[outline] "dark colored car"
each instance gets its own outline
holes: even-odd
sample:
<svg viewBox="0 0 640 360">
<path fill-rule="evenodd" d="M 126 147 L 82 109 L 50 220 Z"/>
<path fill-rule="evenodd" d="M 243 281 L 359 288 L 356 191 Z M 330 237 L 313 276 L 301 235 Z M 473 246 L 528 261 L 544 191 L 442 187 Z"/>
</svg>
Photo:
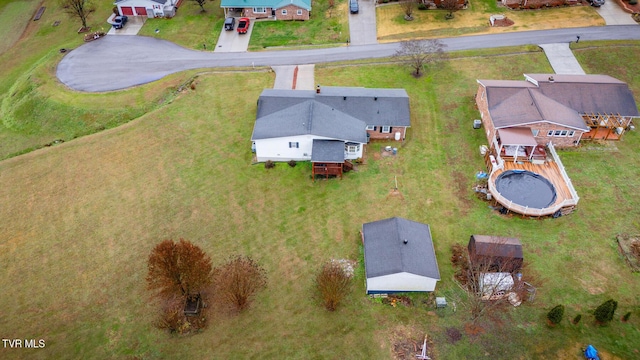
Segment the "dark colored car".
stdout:
<svg viewBox="0 0 640 360">
<path fill-rule="evenodd" d="M 250 19 L 245 17 L 241 18 L 240 18 L 238 22 L 237 32 L 240 34 L 246 34 L 249 28 L 250 24 Z"/>
<path fill-rule="evenodd" d="M 125 25 L 127 23 L 128 17 L 126 16 L 115 16 L 113 20 L 113 25 L 112 23 L 113 28 L 118 29 L 122 29 Z"/>
<path fill-rule="evenodd" d="M 224 28 L 226 31 L 230 31 L 234 30 L 235 26 L 235 22 L 236 22 L 234 17 L 228 17 L 227 19 L 226 17 L 224 24 Z"/>
<path fill-rule="evenodd" d="M 605 4 L 605 0 L 589 0 L 591 6 L 595 7 L 599 7 Z"/>
<path fill-rule="evenodd" d="M 357 14 L 359 11 L 359 5 L 357 0 L 350 0 L 349 5 L 350 13 L 353 14 Z"/>
</svg>

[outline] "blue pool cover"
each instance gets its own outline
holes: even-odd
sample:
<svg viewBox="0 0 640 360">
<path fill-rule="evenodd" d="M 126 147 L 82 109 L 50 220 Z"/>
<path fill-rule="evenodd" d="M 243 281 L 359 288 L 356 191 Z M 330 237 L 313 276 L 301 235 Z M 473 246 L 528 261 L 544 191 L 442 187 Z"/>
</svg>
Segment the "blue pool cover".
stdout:
<svg viewBox="0 0 640 360">
<path fill-rule="evenodd" d="M 517 170 L 509 170 L 499 175 L 495 182 L 497 191 L 507 199 L 519 205 L 531 208 L 539 209 L 546 208 L 553 204 L 556 199 L 556 192 L 554 186 L 545 178 L 532 172 Z"/>
</svg>

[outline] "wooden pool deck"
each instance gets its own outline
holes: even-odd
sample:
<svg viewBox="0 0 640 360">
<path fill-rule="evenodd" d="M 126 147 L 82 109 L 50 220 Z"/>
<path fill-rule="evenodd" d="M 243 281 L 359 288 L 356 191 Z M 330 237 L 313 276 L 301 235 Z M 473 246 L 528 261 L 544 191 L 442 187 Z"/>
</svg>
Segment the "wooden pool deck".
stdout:
<svg viewBox="0 0 640 360">
<path fill-rule="evenodd" d="M 566 173 L 561 162 L 553 150 L 547 160 L 540 164 L 533 163 L 528 161 L 522 162 L 504 161 L 501 166 L 492 171 L 488 180 L 489 190 L 496 201 L 509 210 L 523 215 L 536 216 L 545 216 L 552 215 L 559 211 L 563 214 L 570 213 L 575 207 L 579 199 Z M 546 208 L 540 209 L 529 208 L 518 204 L 515 204 L 498 193 L 495 186 L 496 179 L 503 173 L 510 170 L 520 170 L 529 171 L 541 175 L 552 183 L 555 188 L 556 194 L 556 198 L 555 202 Z"/>
</svg>

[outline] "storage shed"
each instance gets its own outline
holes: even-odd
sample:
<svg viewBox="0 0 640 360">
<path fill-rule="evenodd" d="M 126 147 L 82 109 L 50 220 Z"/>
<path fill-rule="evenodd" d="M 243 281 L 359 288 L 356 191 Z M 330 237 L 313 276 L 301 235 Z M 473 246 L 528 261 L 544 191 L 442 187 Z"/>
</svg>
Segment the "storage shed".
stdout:
<svg viewBox="0 0 640 360">
<path fill-rule="evenodd" d="M 517 238 L 481 235 L 471 235 L 468 245 L 469 259 L 474 266 L 480 266 L 486 271 L 509 272 L 513 273 L 517 272 L 521 269 L 523 261 L 523 255 L 521 241 Z"/>
<path fill-rule="evenodd" d="M 436 283 L 440 280 L 440 276 L 429 225 L 397 217 L 364 224 L 362 232 L 363 239 L 367 294 L 385 294 L 403 292 L 430 292 L 435 290 Z"/>
</svg>

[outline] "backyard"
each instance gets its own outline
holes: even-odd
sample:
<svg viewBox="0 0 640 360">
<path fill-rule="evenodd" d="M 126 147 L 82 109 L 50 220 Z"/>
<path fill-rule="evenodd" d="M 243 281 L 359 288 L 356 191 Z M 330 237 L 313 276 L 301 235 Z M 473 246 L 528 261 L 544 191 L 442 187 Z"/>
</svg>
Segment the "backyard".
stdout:
<svg viewBox="0 0 640 360">
<path fill-rule="evenodd" d="M 534 46 L 452 53 L 449 61 L 430 67 L 420 80 L 410 76 L 410 69 L 391 62 L 316 65 L 315 80 L 322 85 L 406 88 L 411 100 L 412 126 L 396 157 L 376 157 L 384 142 L 370 145 L 363 165 L 340 180 L 310 181 L 310 163 L 278 164 L 273 170 L 251 164 L 250 138 L 260 91 L 273 86 L 274 74 L 263 69 L 219 72 L 215 70 L 185 72 L 132 89 L 101 94 L 80 93 L 67 89 L 54 78 L 60 48 L 72 49 L 82 43 L 77 20 L 67 18 L 48 1 L 42 22 L 30 22 L 16 47 L 0 55 L 0 159 L 0 315 L 3 338 L 44 339 L 45 349 L 0 349 L 0 359 L 103 358 L 335 358 L 374 359 L 393 358 L 429 336 L 436 359 L 464 359 L 483 354 L 492 359 L 577 359 L 585 344 L 594 344 L 607 359 L 631 359 L 640 352 L 640 282 L 617 252 L 616 234 L 639 234 L 640 198 L 637 194 L 640 136 L 637 131 L 628 132 L 622 141 L 610 144 L 591 144 L 559 153 L 581 199 L 574 214 L 556 219 L 533 220 L 500 215 L 473 194 L 474 174 L 484 166 L 477 148 L 486 142 L 482 130 L 474 130 L 476 79 L 522 79 L 522 73 L 552 72 L 544 54 Z M 151 250 L 160 240 L 187 238 L 208 252 L 216 266 L 233 254 L 250 255 L 267 269 L 268 286 L 245 313 L 233 315 L 209 309 L 209 329 L 191 336 L 173 336 L 152 326 L 158 315 L 146 289 L 146 260 Z M 429 296 L 411 296 L 412 306 L 392 306 L 365 297 L 360 231 L 362 223 L 397 216 L 430 224 L 442 277 L 435 294 L 446 297 L 451 306 L 436 311 Z M 491 234 L 521 238 L 526 266 L 523 278 L 537 287 L 536 299 L 517 308 L 507 306 L 471 324 L 465 294 L 452 279 L 451 245 L 466 244 L 470 234 Z M 634 65 L 640 54 L 640 42 L 581 42 L 571 47 L 586 72 L 608 74 L 628 82 L 636 97 L 640 92 L 640 77 Z M 358 260 L 353 290 L 335 313 L 326 312 L 314 291 L 313 279 L 322 264 L 333 257 Z M 620 302 L 613 322 L 606 327 L 594 324 L 593 309 L 610 297 Z M 567 306 L 564 322 L 553 328 L 546 326 L 545 314 L 558 303 Z M 104 2 L 90 19 L 91 27 L 100 29 L 113 4 Z M 183 45 L 197 48 L 203 39 L 183 33 Z M 215 16 L 217 3 L 207 4 L 207 16 Z M 171 30 L 163 27 L 178 18 L 157 25 L 163 35 Z M 580 313 L 583 321 L 574 326 L 570 320 Z M 633 313 L 626 324 L 618 319 L 627 312 Z M 243 84 L 243 97 L 237 97 L 237 84 Z"/>
<path fill-rule="evenodd" d="M 495 359 L 510 359 L 515 351 L 523 358 L 575 358 L 586 343 L 592 343 L 611 358 L 632 358 L 640 348 L 640 310 L 636 299 L 640 284 L 616 252 L 615 234 L 637 232 L 639 200 L 636 195 L 639 135 L 634 131 L 613 146 L 588 146 L 560 154 L 582 199 L 575 214 L 557 219 L 531 220 L 499 215 L 471 192 L 475 172 L 483 166 L 477 148 L 485 142 L 482 131 L 472 129 L 471 121 L 478 116 L 472 101 L 477 78 L 520 79 L 523 72 L 551 72 L 543 53 L 519 48 L 511 51 L 525 54 L 496 56 L 496 51 L 461 53 L 417 81 L 406 68 L 395 64 L 354 67 L 317 66 L 316 81 L 328 85 L 406 88 L 411 98 L 413 124 L 407 141 L 394 158 L 375 158 L 381 142 L 368 147 L 366 164 L 339 180 L 311 182 L 309 163 L 300 163 L 295 169 L 281 163 L 271 170 L 252 164 L 249 138 L 255 116 L 255 102 L 262 88 L 273 86 L 273 74 L 264 72 L 202 74 L 194 80 L 194 90 L 184 90 L 169 102 L 125 125 L 1 162 L 0 218 L 3 297 L 1 301 L 3 328 L 11 330 L 6 336 L 43 338 L 48 346 L 41 350 L 1 349 L 3 358 L 23 358 L 26 350 L 33 358 L 179 357 L 272 358 L 390 358 L 399 348 L 430 335 L 438 359 L 465 358 L 483 352 Z M 145 289 L 146 258 L 153 246 L 165 238 L 191 240 L 210 254 L 215 264 L 236 253 L 253 256 L 268 270 L 268 285 L 248 311 L 236 316 L 210 311 L 210 328 L 191 337 L 173 337 L 151 326 L 157 315 Z M 431 224 L 442 279 L 435 293 L 457 303 L 457 309 L 435 310 L 425 297 L 413 297 L 413 306 L 389 306 L 365 297 L 359 231 L 362 223 L 397 215 Z M 452 280 L 453 270 L 449 262 L 451 244 L 465 243 L 472 232 L 521 237 L 528 266 L 524 276 L 539 289 L 535 301 L 516 308 L 508 307 L 470 327 L 464 294 Z M 313 291 L 313 276 L 325 260 L 343 257 L 359 261 L 354 290 L 335 314 L 324 311 Z M 619 61 L 614 47 L 580 49 L 577 54 L 591 59 L 583 65 L 588 72 L 605 73 L 612 68 L 637 91 L 640 84 L 626 61 Z M 607 327 L 596 326 L 589 312 L 610 296 L 620 302 L 618 313 L 633 312 L 628 324 L 616 320 Z M 545 313 L 558 303 L 567 306 L 567 320 L 552 330 L 545 325 Z M 97 95 L 72 93 L 50 79 L 48 94 L 58 93 L 72 104 Z M 115 93 L 120 99 L 157 91 L 164 83 L 155 83 Z M 640 45 L 627 42 L 622 58 L 639 56 Z M 246 83 L 246 97 L 235 97 L 237 83 Z M 447 333 L 452 327 L 463 335 L 456 343 Z M 396 177 L 402 197 L 390 196 Z M 584 320 L 576 326 L 569 322 L 578 313 Z"/>
</svg>

